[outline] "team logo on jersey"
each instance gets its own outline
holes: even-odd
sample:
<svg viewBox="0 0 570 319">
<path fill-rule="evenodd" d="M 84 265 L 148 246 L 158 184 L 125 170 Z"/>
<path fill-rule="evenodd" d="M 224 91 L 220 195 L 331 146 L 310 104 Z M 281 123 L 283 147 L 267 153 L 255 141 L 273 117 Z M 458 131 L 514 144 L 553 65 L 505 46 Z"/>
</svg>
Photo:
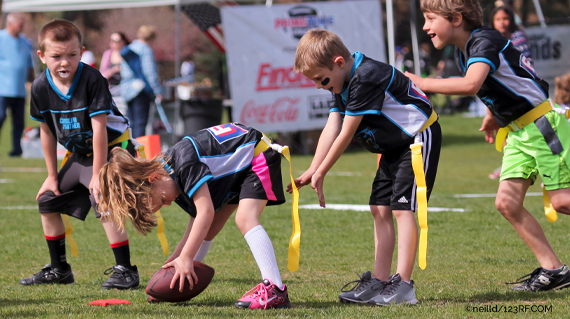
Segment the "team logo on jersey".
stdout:
<svg viewBox="0 0 570 319">
<path fill-rule="evenodd" d="M 410 79 L 410 84 L 408 92 L 408 94 L 410 97 L 422 100 L 427 103 L 431 105 L 429 100 L 428 98 L 422 90 L 420 90 Z"/>
<path fill-rule="evenodd" d="M 520 67 L 521 67 L 529 73 L 533 78 L 538 79 L 540 79 L 539 78 L 535 71 L 533 66 L 529 60 L 522 54 L 520 56 Z"/>
<path fill-rule="evenodd" d="M 215 139 L 221 144 L 227 141 L 238 137 L 249 132 L 231 123 L 225 124 L 216 126 L 205 129 L 210 132 Z"/>
<path fill-rule="evenodd" d="M 380 148 L 375 139 L 375 133 L 378 131 L 375 129 L 371 129 L 367 127 L 363 130 L 357 133 L 353 138 L 362 145 L 366 146 L 371 149 L 380 150 Z"/>
</svg>

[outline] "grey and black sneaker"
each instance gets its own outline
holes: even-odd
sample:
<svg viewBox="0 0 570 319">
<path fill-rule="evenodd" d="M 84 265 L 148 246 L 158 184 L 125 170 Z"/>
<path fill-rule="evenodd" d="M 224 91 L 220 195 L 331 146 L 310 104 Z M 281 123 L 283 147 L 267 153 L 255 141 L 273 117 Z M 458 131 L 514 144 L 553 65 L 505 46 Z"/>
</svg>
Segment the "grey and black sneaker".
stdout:
<svg viewBox="0 0 570 319">
<path fill-rule="evenodd" d="M 67 270 L 63 270 L 56 268 L 52 268 L 50 264 L 48 264 L 42 268 L 40 272 L 33 275 L 27 278 L 21 279 L 19 283 L 22 285 L 29 285 L 52 284 L 71 284 L 75 283 L 72 271 L 70 265 Z"/>
<path fill-rule="evenodd" d="M 533 292 L 544 291 L 567 288 L 570 286 L 570 272 L 568 266 L 564 265 L 560 270 L 552 271 L 540 267 L 536 269 L 531 273 L 519 278 L 516 282 L 505 284 L 520 284 L 513 287 L 512 289 L 518 291 L 529 291 Z"/>
<path fill-rule="evenodd" d="M 387 284 L 382 293 L 372 298 L 369 302 L 372 305 L 378 305 L 403 304 L 415 304 L 418 302 L 416 298 L 415 290 L 413 286 L 415 282 L 411 281 L 409 283 L 402 281 L 400 275 L 396 273 L 390 280 Z"/>
<path fill-rule="evenodd" d="M 107 281 L 102 284 L 102 288 L 107 289 L 118 289 L 122 290 L 127 289 L 135 289 L 139 287 L 139 276 L 138 272 L 137 267 L 133 265 L 132 269 L 121 265 L 116 265 L 111 268 L 107 269 L 104 273 L 106 275 L 113 273 Z"/>
<path fill-rule="evenodd" d="M 388 282 L 382 281 L 376 278 L 372 277 L 371 272 L 367 271 L 360 276 L 356 271 L 356 273 L 361 279 L 347 283 L 341 290 L 342 293 L 339 296 L 339 301 L 345 303 L 367 303 L 373 296 L 380 294 Z M 349 289 L 344 289 L 351 284 L 355 284 Z"/>
</svg>

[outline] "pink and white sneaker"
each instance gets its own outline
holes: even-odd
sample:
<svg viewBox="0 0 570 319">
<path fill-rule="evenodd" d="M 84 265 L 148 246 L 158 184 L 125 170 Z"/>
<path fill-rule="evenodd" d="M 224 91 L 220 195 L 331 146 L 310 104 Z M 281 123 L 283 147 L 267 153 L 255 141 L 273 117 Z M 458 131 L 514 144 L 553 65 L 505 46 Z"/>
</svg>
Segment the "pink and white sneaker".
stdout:
<svg viewBox="0 0 570 319">
<path fill-rule="evenodd" d="M 287 288 L 284 284 L 283 290 L 280 289 L 268 279 L 265 279 L 255 287 L 244 294 L 235 304 L 235 308 L 252 309 L 284 308 L 290 308 L 291 305 L 288 296 Z"/>
</svg>

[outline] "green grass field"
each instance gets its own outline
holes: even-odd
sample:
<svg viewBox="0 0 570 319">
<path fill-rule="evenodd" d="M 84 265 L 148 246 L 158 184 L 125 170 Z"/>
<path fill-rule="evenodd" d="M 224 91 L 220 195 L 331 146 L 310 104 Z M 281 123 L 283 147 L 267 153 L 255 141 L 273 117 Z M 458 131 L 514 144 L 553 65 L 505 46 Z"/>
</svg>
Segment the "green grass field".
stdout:
<svg viewBox="0 0 570 319">
<path fill-rule="evenodd" d="M 9 159 L 9 118 L 2 132 L 0 147 L 0 162 L 2 166 L 0 190 L 0 217 L 2 224 L 0 231 L 0 318 L 107 317 L 136 318 L 171 317 L 260 317 L 417 318 L 515 318 L 522 314 L 508 313 L 509 308 L 529 306 L 526 314 L 551 318 L 567 318 L 570 311 L 569 290 L 544 293 L 514 293 L 504 282 L 514 280 L 538 267 L 537 261 L 509 224 L 494 208 L 494 198 L 455 198 L 454 194 L 495 193 L 499 182 L 488 179 L 487 175 L 500 165 L 501 155 L 484 142 L 483 134 L 478 132 L 481 119 L 470 119 L 459 116 L 446 116 L 439 120 L 445 133 L 438 175 L 430 203 L 430 207 L 465 208 L 468 212 L 435 212 L 429 214 L 428 267 L 422 271 L 416 264 L 413 275 L 419 304 L 415 306 L 371 307 L 340 304 L 337 299 L 341 287 L 347 282 L 357 279 L 354 270 L 360 273 L 372 269 L 374 254 L 373 225 L 371 215 L 365 212 L 325 210 L 300 210 L 302 231 L 300 269 L 293 274 L 286 269 L 288 243 L 291 232 L 291 203 L 266 209 L 260 220 L 272 239 L 284 281 L 288 286 L 293 308 L 285 310 L 246 311 L 233 308 L 234 301 L 260 281 L 260 274 L 243 238 L 232 219 L 215 240 L 205 262 L 216 269 L 216 275 L 207 290 L 190 302 L 178 304 L 150 304 L 146 302 L 144 288 L 154 272 L 160 268 L 165 259 L 155 232 L 145 237 L 137 234 L 129 227 L 132 260 L 139 268 L 142 288 L 134 291 L 107 291 L 100 288 L 107 277 L 102 272 L 114 264 L 113 256 L 100 222 L 91 213 L 85 222 L 72 220 L 79 249 L 79 258 L 70 257 L 68 245 L 68 260 L 72 266 L 77 285 L 22 287 L 17 281 L 36 272 L 50 260 L 37 209 L 6 209 L 15 206 L 34 206 L 36 194 L 46 176 L 45 172 L 17 172 L 14 168 L 46 168 L 43 160 Z M 346 153 L 333 168 L 331 172 L 348 172 L 356 174 L 333 174 L 325 179 L 325 196 L 328 204 L 367 204 L 371 184 L 376 168 L 375 155 L 362 151 Z M 555 223 L 549 223 L 543 215 L 541 197 L 528 197 L 525 204 L 542 225 L 561 261 L 570 262 L 568 248 L 570 219 L 563 216 Z M 173 206 L 162 210 L 171 251 L 183 234 L 188 217 L 181 209 Z M 88 306 L 91 300 L 111 298 L 128 299 L 132 305 L 102 307 Z M 293 156 L 293 168 L 295 177 L 310 165 L 311 156 Z M 316 193 L 304 187 L 300 197 L 301 204 L 318 204 Z M 500 313 L 473 313 L 471 307 L 504 306 Z M 283 161 L 284 182 L 289 180 L 287 162 Z M 550 311 L 543 313 L 531 313 L 545 307 Z M 538 193 L 541 189 L 536 185 L 529 191 Z"/>
</svg>

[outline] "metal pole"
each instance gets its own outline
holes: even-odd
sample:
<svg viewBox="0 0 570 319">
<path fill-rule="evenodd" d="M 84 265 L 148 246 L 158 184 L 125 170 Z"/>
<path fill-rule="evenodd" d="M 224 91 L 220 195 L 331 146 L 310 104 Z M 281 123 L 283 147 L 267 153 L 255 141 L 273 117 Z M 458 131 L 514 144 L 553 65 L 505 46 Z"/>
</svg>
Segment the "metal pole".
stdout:
<svg viewBox="0 0 570 319">
<path fill-rule="evenodd" d="M 546 28 L 546 25 L 543 13 L 540 5 L 539 0 L 533 0 L 534 5 L 541 25 L 541 28 Z"/>
<path fill-rule="evenodd" d="M 412 39 L 412 44 L 414 64 L 414 73 L 419 76 L 421 76 L 420 61 L 420 54 L 419 49 L 417 32 L 416 25 L 416 9 L 415 0 L 410 0 L 410 23 Z"/>
<path fill-rule="evenodd" d="M 388 46 L 388 50 L 389 62 L 390 65 L 395 66 L 396 62 L 395 51 L 394 30 L 393 11 L 393 0 L 386 0 L 387 23 Z"/>
</svg>

